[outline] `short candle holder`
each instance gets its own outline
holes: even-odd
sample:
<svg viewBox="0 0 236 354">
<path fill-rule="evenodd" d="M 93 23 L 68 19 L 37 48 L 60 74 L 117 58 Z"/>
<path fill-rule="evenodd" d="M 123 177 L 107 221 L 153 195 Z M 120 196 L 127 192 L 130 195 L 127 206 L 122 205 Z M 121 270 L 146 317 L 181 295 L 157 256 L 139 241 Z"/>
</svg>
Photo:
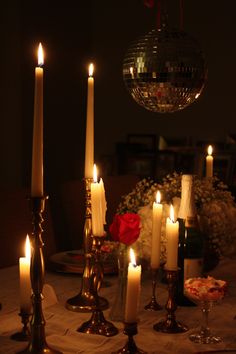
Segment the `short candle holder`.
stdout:
<svg viewBox="0 0 236 354">
<path fill-rule="evenodd" d="M 29 320 L 29 319 L 32 314 L 25 313 L 21 311 L 19 314 L 19 315 L 21 318 L 21 322 L 23 325 L 22 329 L 20 332 L 14 333 L 11 337 L 12 340 L 19 341 L 29 341 L 30 337 Z"/>
<path fill-rule="evenodd" d="M 106 320 L 102 311 L 100 304 L 98 293 L 99 289 L 100 289 L 103 278 L 103 266 L 101 260 L 101 247 L 103 243 L 104 236 L 93 236 L 93 245 L 94 259 L 94 263 L 91 268 L 91 290 L 96 300 L 96 306 L 92 311 L 92 315 L 89 321 L 84 322 L 78 329 L 77 331 L 89 334 L 96 334 L 103 335 L 108 337 L 116 335 L 118 333 L 118 329 L 110 322 Z"/>
<path fill-rule="evenodd" d="M 68 310 L 80 312 L 91 312 L 96 306 L 96 300 L 92 291 L 91 290 L 91 267 L 93 255 L 92 252 L 92 241 L 93 243 L 92 234 L 91 209 L 91 182 L 93 182 L 93 178 L 85 178 L 85 217 L 83 241 L 84 253 L 85 262 L 82 279 L 81 289 L 79 294 L 67 300 L 66 307 Z M 109 304 L 107 300 L 99 296 L 100 308 L 104 310 L 108 308 Z"/>
<path fill-rule="evenodd" d="M 161 332 L 168 333 L 182 333 L 187 331 L 188 330 L 187 326 L 184 325 L 179 322 L 176 321 L 175 310 L 176 312 L 177 306 L 175 300 L 176 282 L 177 284 L 178 274 L 178 270 L 171 270 L 165 269 L 166 273 L 166 277 L 168 285 L 168 299 L 165 306 L 167 313 L 166 319 L 161 321 L 157 323 L 153 326 L 154 330 Z"/>
<path fill-rule="evenodd" d="M 44 283 L 44 261 L 42 248 L 43 248 L 42 234 L 43 230 L 41 225 L 43 221 L 42 214 L 44 210 L 46 197 L 33 197 L 30 199 L 33 218 L 32 224 L 33 223 L 32 241 L 33 250 L 31 260 L 31 267 L 30 271 L 31 279 L 32 293 L 33 291 L 32 298 L 33 311 L 30 325 L 31 323 L 31 333 L 29 341 L 27 348 L 18 354 L 62 354 L 58 351 L 50 348 L 46 342 L 45 329 L 45 325 L 46 323 L 43 315 L 42 304 L 42 297 L 43 299 L 42 291 Z"/>
<path fill-rule="evenodd" d="M 135 342 L 133 338 L 133 336 L 137 334 L 138 333 L 137 328 L 137 322 L 131 323 L 126 323 L 125 321 L 124 325 L 124 329 L 123 333 L 128 336 L 128 338 L 127 342 L 124 347 L 117 351 L 118 352 L 114 352 L 111 354 L 124 354 L 122 353 L 131 354 L 146 354 L 146 352 L 142 350 L 137 347 Z"/>
<path fill-rule="evenodd" d="M 156 269 L 151 269 L 152 277 L 152 295 L 151 300 L 144 308 L 145 310 L 154 311 L 158 311 L 162 309 L 162 308 L 158 303 L 156 299 L 156 288 L 157 282 L 158 268 Z"/>
</svg>

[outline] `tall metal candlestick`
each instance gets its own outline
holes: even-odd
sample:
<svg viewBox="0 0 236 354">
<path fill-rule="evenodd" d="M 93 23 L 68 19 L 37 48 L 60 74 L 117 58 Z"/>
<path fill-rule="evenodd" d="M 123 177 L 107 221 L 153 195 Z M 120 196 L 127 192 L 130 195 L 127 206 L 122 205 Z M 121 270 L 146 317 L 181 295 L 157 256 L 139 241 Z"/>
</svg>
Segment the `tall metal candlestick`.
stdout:
<svg viewBox="0 0 236 354">
<path fill-rule="evenodd" d="M 31 320 L 31 333 L 30 340 L 26 349 L 18 353 L 21 354 L 41 354 L 45 353 L 50 354 L 62 354 L 58 351 L 50 348 L 46 342 L 45 329 L 45 321 L 42 308 L 42 291 L 44 283 L 44 261 L 42 248 L 43 248 L 42 234 L 43 230 L 41 225 L 43 221 L 42 214 L 44 210 L 45 204 L 45 197 L 31 197 L 31 205 L 33 220 L 32 219 L 33 226 L 32 239 L 33 237 L 32 243 L 33 249 L 31 261 L 31 284 L 33 293 L 32 298 L 33 312 Z"/>
<path fill-rule="evenodd" d="M 78 329 L 79 332 L 90 334 L 96 334 L 103 335 L 108 337 L 116 335 L 118 333 L 118 329 L 113 325 L 113 323 L 106 320 L 102 311 L 100 304 L 98 293 L 99 289 L 100 289 L 103 278 L 104 273 L 103 272 L 103 266 L 102 261 L 100 256 L 101 254 L 101 247 L 104 240 L 104 236 L 93 236 L 93 242 L 94 262 L 91 268 L 91 279 L 93 284 L 92 289 L 96 302 L 95 308 L 93 310 L 91 318 L 87 321 L 82 324 Z"/>
<path fill-rule="evenodd" d="M 91 178 L 85 178 L 85 218 L 84 229 L 83 242 L 85 262 L 83 273 L 81 288 L 79 294 L 73 297 L 68 299 L 66 303 L 66 308 L 72 311 L 83 312 L 90 312 L 94 310 L 96 306 L 96 300 L 94 294 L 92 290 L 91 281 L 91 266 L 93 254 L 92 251 L 92 244 L 93 240 L 92 235 L 91 207 L 91 182 L 94 180 Z M 99 297 L 100 308 L 103 310 L 109 308 L 109 303 L 104 297 Z"/>
</svg>

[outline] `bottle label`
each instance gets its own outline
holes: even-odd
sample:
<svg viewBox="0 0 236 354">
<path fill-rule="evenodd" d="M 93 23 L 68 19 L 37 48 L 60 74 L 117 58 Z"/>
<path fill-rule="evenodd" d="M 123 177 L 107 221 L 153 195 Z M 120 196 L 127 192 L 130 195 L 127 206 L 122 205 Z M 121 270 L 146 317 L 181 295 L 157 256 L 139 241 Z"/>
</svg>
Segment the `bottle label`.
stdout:
<svg viewBox="0 0 236 354">
<path fill-rule="evenodd" d="M 200 277 L 202 276 L 203 262 L 203 258 L 199 258 L 191 259 L 186 258 L 185 260 L 184 258 L 184 281 L 187 279 L 195 277 Z"/>
</svg>

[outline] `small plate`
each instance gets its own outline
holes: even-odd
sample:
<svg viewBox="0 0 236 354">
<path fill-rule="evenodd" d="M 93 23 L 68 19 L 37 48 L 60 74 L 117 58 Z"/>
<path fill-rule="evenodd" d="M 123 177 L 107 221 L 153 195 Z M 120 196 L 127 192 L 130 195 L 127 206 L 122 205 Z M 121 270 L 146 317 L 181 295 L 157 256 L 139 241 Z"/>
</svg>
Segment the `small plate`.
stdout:
<svg viewBox="0 0 236 354">
<path fill-rule="evenodd" d="M 83 250 L 73 250 L 71 251 L 67 251 L 54 254 L 50 258 L 50 264 L 53 270 L 58 272 L 67 273 L 75 273 L 82 274 L 84 267 L 84 257 Z M 106 253 L 102 253 L 103 266 L 104 270 L 104 274 L 116 274 L 118 270 L 117 267 L 117 262 L 116 258 L 113 253 L 110 254 Z"/>
</svg>

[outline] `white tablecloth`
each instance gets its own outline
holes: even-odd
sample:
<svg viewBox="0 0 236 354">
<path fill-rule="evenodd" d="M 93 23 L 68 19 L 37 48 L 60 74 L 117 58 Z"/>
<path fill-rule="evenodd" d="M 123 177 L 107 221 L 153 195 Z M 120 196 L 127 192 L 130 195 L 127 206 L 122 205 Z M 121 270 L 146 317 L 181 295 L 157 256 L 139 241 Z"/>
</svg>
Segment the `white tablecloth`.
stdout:
<svg viewBox="0 0 236 354">
<path fill-rule="evenodd" d="M 176 312 L 176 319 L 183 322 L 191 329 L 183 334 L 163 334 L 153 330 L 153 325 L 166 316 L 166 311 L 150 312 L 143 309 L 144 305 L 149 302 L 151 293 L 151 283 L 147 276 L 143 279 L 142 286 L 139 316 L 138 334 L 134 337 L 136 344 L 142 349 L 149 353 L 162 354 L 172 353 L 187 354 L 205 351 L 236 348 L 236 321 L 234 317 L 236 313 L 236 260 L 224 259 L 211 274 L 217 278 L 229 281 L 228 294 L 220 305 L 214 307 L 210 316 L 210 328 L 217 334 L 223 336 L 223 343 L 211 345 L 194 344 L 187 337 L 199 326 L 201 319 L 201 312 L 197 307 L 189 308 L 179 307 Z M 81 277 L 77 275 L 73 275 L 53 273 L 46 273 L 45 282 L 53 287 L 57 296 L 58 302 L 53 304 L 45 302 L 44 314 L 46 321 L 46 332 L 48 345 L 66 354 L 72 353 L 107 354 L 122 348 L 128 338 L 122 332 L 123 324 L 119 322 L 113 322 L 120 330 L 118 335 L 109 338 L 104 336 L 80 333 L 75 330 L 85 321 L 89 319 L 91 315 L 87 313 L 78 313 L 67 310 L 64 305 L 67 299 L 79 293 Z M 21 326 L 19 312 L 18 267 L 13 267 L 0 270 L 0 301 L 3 307 L 0 313 L 0 354 L 14 353 L 26 347 L 26 343 L 16 342 L 10 339 L 10 335 L 20 330 Z M 108 285 L 101 288 L 100 295 L 106 297 L 112 305 L 115 297 L 117 280 L 116 276 L 104 277 Z M 166 284 L 159 283 L 157 291 L 158 302 L 164 306 L 167 298 Z M 109 309 L 103 312 L 105 316 L 109 321 Z"/>
</svg>

